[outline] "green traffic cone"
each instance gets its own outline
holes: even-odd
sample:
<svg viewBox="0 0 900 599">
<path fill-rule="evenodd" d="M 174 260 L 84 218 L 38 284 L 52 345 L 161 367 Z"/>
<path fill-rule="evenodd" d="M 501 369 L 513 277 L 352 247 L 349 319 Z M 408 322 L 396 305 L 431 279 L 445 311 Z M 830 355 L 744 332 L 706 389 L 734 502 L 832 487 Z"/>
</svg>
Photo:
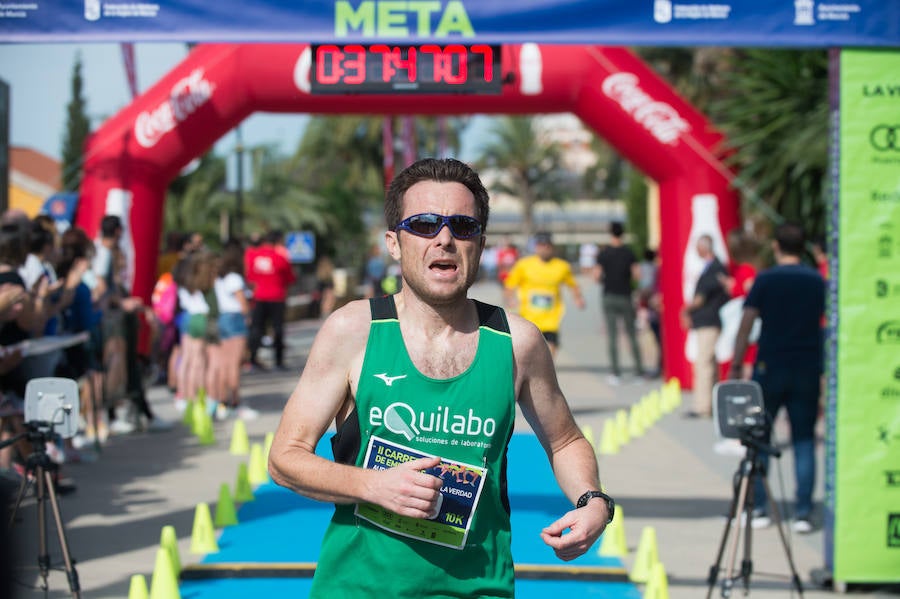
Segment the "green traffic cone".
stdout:
<svg viewBox="0 0 900 599">
<path fill-rule="evenodd" d="M 243 503 L 255 500 L 249 479 L 247 470 L 247 466 L 244 462 L 238 465 L 238 471 L 237 480 L 235 486 L 234 497 L 235 501 Z"/>
<path fill-rule="evenodd" d="M 235 505 L 230 493 L 229 487 L 227 483 L 221 483 L 218 500 L 216 506 L 214 523 L 216 528 L 221 528 L 238 524 L 238 520 Z"/>
</svg>

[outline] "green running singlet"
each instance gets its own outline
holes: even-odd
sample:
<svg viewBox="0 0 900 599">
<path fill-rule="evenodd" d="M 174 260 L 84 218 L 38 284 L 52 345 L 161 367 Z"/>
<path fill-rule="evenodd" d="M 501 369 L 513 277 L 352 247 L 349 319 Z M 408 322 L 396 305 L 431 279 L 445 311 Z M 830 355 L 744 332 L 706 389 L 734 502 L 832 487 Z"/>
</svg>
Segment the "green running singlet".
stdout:
<svg viewBox="0 0 900 599">
<path fill-rule="evenodd" d="M 427 472 L 443 479 L 438 516 L 432 519 L 406 518 L 370 504 L 338 505 L 323 541 L 310 597 L 324 599 L 357 598 L 442 598 L 513 597 L 514 585 L 509 508 L 506 486 L 506 453 L 515 418 L 515 404 L 512 341 L 503 309 L 475 301 L 480 321 L 477 353 L 468 369 L 457 376 L 442 380 L 426 377 L 414 367 L 403 342 L 393 296 L 370 300 L 372 320 L 356 398 L 356 409 L 332 440 L 336 460 L 381 470 L 425 455 L 442 457 L 441 465 Z"/>
</svg>

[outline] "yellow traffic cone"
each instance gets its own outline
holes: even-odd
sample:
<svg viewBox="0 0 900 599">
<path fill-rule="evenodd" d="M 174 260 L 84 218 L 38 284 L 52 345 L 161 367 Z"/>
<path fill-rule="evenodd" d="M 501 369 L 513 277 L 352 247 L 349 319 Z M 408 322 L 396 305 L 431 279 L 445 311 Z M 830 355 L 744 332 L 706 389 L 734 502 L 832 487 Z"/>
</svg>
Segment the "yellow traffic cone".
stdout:
<svg viewBox="0 0 900 599">
<path fill-rule="evenodd" d="M 215 533 L 208 504 L 204 503 L 199 503 L 196 508 L 192 530 L 192 534 L 190 550 L 192 554 L 202 554 L 217 553 L 219 550 L 215 537 Z"/>
<path fill-rule="evenodd" d="M 639 403 L 632 405 L 629 414 L 629 434 L 631 438 L 637 438 L 643 435 L 644 431 L 644 423 L 642 411 Z"/>
<path fill-rule="evenodd" d="M 162 528 L 160 540 L 160 546 L 168 550 L 170 553 L 172 560 L 172 565 L 176 578 L 180 575 L 181 569 L 181 565 L 177 539 L 176 533 L 174 527 L 170 525 L 167 525 Z"/>
<path fill-rule="evenodd" d="M 633 567 L 629 577 L 634 582 L 644 583 L 650 579 L 654 565 L 659 562 L 655 528 L 647 526 L 643 529 L 637 550 Z"/>
<path fill-rule="evenodd" d="M 643 597 L 645 599 L 669 599 L 667 576 L 662 562 L 657 562 L 653 567 L 651 576 L 646 586 Z"/>
<path fill-rule="evenodd" d="M 270 451 L 274 440 L 274 432 L 270 432 L 265 435 L 264 444 L 264 449 L 265 459 L 268 464 Z"/>
<path fill-rule="evenodd" d="M 668 385 L 664 384 L 659 389 L 661 409 L 664 414 L 668 414 L 674 411 L 675 407 L 672 401 L 672 395 Z"/>
<path fill-rule="evenodd" d="M 139 573 L 131 576 L 129 590 L 128 599 L 149 599 L 149 592 L 145 577 Z"/>
<path fill-rule="evenodd" d="M 244 462 L 238 465 L 238 473 L 235 486 L 234 497 L 235 501 L 243 503 L 255 500 L 248 475 L 247 466 Z"/>
<path fill-rule="evenodd" d="M 251 446 L 248 473 L 248 477 L 251 484 L 256 485 L 260 485 L 266 483 L 269 479 L 267 465 L 263 455 L 263 449 L 260 443 L 255 443 Z"/>
<path fill-rule="evenodd" d="M 613 521 L 609 523 L 601 536 L 601 543 L 598 553 L 599 556 L 608 557 L 622 557 L 626 556 L 628 552 L 625 534 L 624 517 L 624 513 L 621 506 L 617 504 Z"/>
<path fill-rule="evenodd" d="M 216 506 L 214 523 L 216 528 L 221 528 L 238 524 L 238 520 L 235 505 L 230 493 L 229 487 L 227 483 L 221 483 L 220 490 Z"/>
<path fill-rule="evenodd" d="M 189 409 L 191 410 L 191 430 L 194 434 L 199 436 L 201 426 L 206 414 L 205 410 L 201 401 L 195 400 L 190 403 Z"/>
<path fill-rule="evenodd" d="M 651 424 L 655 423 L 661 418 L 662 412 L 660 408 L 659 397 L 658 393 L 656 391 L 652 391 L 644 398 L 648 420 Z"/>
<path fill-rule="evenodd" d="M 669 414 L 673 412 L 676 407 L 672 401 L 671 394 L 664 385 L 658 390 L 655 391 L 659 398 L 659 403 L 662 414 Z"/>
<path fill-rule="evenodd" d="M 670 391 L 673 395 L 673 403 L 675 408 L 678 408 L 682 403 L 681 389 L 680 380 L 675 377 L 671 377 L 667 382 L 670 388 Z"/>
<path fill-rule="evenodd" d="M 211 415 L 207 414 L 205 410 L 200 418 L 200 424 L 198 428 L 197 436 L 200 444 L 206 446 L 215 444 L 215 433 Z"/>
<path fill-rule="evenodd" d="M 617 440 L 619 443 L 620 447 L 625 445 L 630 441 L 628 413 L 625 409 L 619 409 L 616 414 L 616 426 Z"/>
<path fill-rule="evenodd" d="M 591 446 L 596 454 L 597 448 L 593 432 L 593 429 L 587 425 L 583 425 L 581 429 L 582 434 Z"/>
<path fill-rule="evenodd" d="M 161 547 L 157 551 L 155 565 L 151 580 L 149 599 L 181 599 L 180 592 L 178 586 L 178 581 L 173 569 L 170 552 L 166 549 Z"/>
<path fill-rule="evenodd" d="M 612 455 L 618 453 L 619 449 L 619 444 L 616 432 L 616 427 L 615 422 L 611 419 L 607 419 L 604 423 L 603 432 L 600 445 L 599 452 L 602 455 Z"/>
<path fill-rule="evenodd" d="M 247 455 L 249 452 L 249 440 L 245 422 L 241 419 L 237 419 L 234 423 L 232 433 L 230 447 L 229 452 L 230 450 L 231 455 Z"/>
</svg>

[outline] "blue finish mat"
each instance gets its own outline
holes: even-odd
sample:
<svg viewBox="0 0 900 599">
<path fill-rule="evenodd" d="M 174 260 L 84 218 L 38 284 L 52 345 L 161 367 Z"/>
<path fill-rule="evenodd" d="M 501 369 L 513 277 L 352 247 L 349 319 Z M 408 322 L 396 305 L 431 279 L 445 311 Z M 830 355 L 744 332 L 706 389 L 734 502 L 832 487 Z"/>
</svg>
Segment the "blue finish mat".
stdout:
<svg viewBox="0 0 900 599">
<path fill-rule="evenodd" d="M 225 528 L 218 540 L 220 552 L 205 556 L 199 568 L 226 568 L 228 564 L 249 564 L 276 569 L 293 564 L 304 564 L 308 567 L 317 561 L 320 543 L 333 511 L 333 505 L 310 500 L 268 482 L 254 490 L 255 500 L 242 505 L 238 513 L 239 525 Z M 540 531 L 572 507 L 556 484 L 545 453 L 533 434 L 515 434 L 512 439 L 509 451 L 508 491 L 512 510 L 513 556 L 516 564 L 541 565 L 552 567 L 608 568 L 610 572 L 625 573 L 621 559 L 597 556 L 599 543 L 579 559 L 567 563 L 559 560 L 540 538 Z M 182 581 L 180 588 L 183 599 L 234 598 L 252 596 L 307 596 L 311 583 L 311 578 L 299 578 L 292 574 L 285 577 L 263 578 L 214 578 Z M 564 593 L 568 596 L 601 596 L 613 599 L 640 599 L 640 592 L 631 582 L 516 579 L 516 595 L 521 598 L 544 598 L 553 594 Z M 318 453 L 331 457 L 326 438 L 318 448 Z"/>
</svg>

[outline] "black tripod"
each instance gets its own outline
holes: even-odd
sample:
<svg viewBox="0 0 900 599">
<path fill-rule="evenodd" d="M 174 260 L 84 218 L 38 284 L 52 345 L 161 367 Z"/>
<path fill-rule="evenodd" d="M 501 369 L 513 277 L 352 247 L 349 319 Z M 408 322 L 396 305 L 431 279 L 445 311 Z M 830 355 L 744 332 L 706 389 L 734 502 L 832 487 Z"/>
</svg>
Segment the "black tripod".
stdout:
<svg viewBox="0 0 900 599">
<path fill-rule="evenodd" d="M 46 505 L 48 499 L 52 511 L 60 544 L 69 586 L 73 597 L 80 599 L 81 595 L 78 576 L 71 558 L 53 480 L 53 471 L 56 467 L 51 461 L 46 451 L 46 443 L 53 438 L 52 425 L 42 422 L 28 422 L 26 432 L 0 444 L 0 449 L 26 437 L 32 444 L 32 452 L 26 460 L 24 476 L 14 505 L 11 512 L 9 527 L 13 526 L 19 506 L 23 500 L 29 483 L 29 477 L 33 476 L 36 486 L 36 502 L 38 522 L 39 542 L 38 567 L 42 580 L 42 588 L 46 594 L 49 590 L 48 579 L 50 567 L 47 538 Z"/>
<path fill-rule="evenodd" d="M 781 452 L 761 441 L 763 431 L 755 428 L 741 430 L 740 440 L 746 451 L 745 456 L 741 461 L 734 477 L 734 494 L 715 563 L 709 571 L 707 599 L 711 599 L 720 571 L 720 566 L 732 524 L 737 521 L 737 529 L 730 546 L 725 575 L 722 579 L 721 597 L 730 597 L 735 581 L 742 580 L 745 594 L 749 593 L 750 577 L 753 569 L 752 560 L 752 533 L 753 491 L 755 480 L 759 477 L 765 488 L 771 514 L 785 552 L 791 575 L 791 581 L 802 599 L 803 591 L 782 526 L 782 521 L 776 503 L 772 498 L 761 453 L 779 457 Z M 739 574 L 735 572 L 735 565 L 742 529 L 744 533 L 743 557 Z"/>
</svg>

